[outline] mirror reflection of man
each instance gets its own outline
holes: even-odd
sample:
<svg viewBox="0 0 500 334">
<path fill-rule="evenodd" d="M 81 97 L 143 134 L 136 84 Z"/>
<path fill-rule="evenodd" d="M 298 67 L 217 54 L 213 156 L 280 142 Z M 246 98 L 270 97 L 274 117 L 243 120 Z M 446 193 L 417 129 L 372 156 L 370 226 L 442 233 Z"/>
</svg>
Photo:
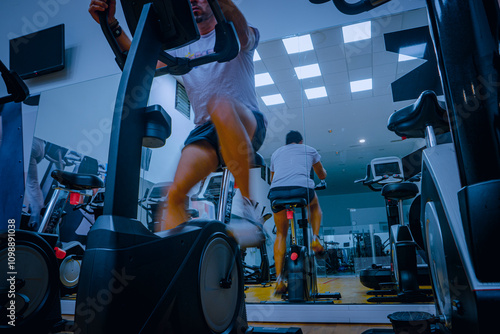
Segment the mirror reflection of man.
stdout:
<svg viewBox="0 0 500 334">
<path fill-rule="evenodd" d="M 44 206 L 44 198 L 38 178 L 38 172 L 37 165 L 41 162 L 45 155 L 45 141 L 34 136 L 31 152 L 26 182 L 25 196 L 29 206 L 29 210 L 31 215 L 28 224 L 28 228 L 32 230 L 37 230 L 41 220 L 40 212 Z"/>
</svg>

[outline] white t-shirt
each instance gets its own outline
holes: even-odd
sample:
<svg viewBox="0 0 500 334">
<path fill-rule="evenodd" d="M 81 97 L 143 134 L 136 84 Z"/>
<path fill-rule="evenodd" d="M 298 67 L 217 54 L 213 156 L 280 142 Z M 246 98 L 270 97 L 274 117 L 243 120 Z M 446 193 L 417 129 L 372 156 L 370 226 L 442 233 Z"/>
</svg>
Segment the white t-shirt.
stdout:
<svg viewBox="0 0 500 334">
<path fill-rule="evenodd" d="M 244 50 L 241 50 L 235 58 L 228 62 L 219 63 L 213 62 L 193 68 L 190 72 L 182 76 L 183 78 L 186 90 L 195 114 L 194 123 L 198 126 L 203 124 L 210 119 L 207 109 L 207 104 L 210 98 L 216 94 L 220 94 L 234 98 L 242 103 L 252 111 L 259 111 L 255 88 L 254 68 L 253 59 L 254 51 L 258 45 L 260 35 L 257 29 L 252 27 L 255 33 L 255 41 L 254 45 Z M 209 33 L 201 36 L 199 40 L 184 47 L 167 52 L 176 57 L 186 57 L 192 59 L 205 55 L 214 53 L 214 47 L 216 38 L 215 29 Z"/>
<path fill-rule="evenodd" d="M 273 154 L 271 158 L 271 163 L 270 170 L 275 173 L 271 184 L 271 188 L 280 187 L 294 186 L 310 188 L 315 188 L 314 180 L 310 179 L 310 174 L 312 166 L 321 160 L 321 157 L 315 149 L 307 145 L 301 144 L 288 144 L 277 149 Z"/>
</svg>

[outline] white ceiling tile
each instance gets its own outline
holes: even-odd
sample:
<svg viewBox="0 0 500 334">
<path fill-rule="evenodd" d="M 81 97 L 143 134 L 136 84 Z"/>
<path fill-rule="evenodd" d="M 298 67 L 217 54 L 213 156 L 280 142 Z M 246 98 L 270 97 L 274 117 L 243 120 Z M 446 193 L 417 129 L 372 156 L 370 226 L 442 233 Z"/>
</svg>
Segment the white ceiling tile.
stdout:
<svg viewBox="0 0 500 334">
<path fill-rule="evenodd" d="M 351 94 L 348 82 L 344 84 L 328 85 L 327 84 L 326 89 L 327 93 L 329 97 L 334 99 L 336 101 L 336 97 L 343 96 L 348 96 L 350 100 Z"/>
<path fill-rule="evenodd" d="M 277 40 L 275 40 L 261 43 L 260 42 L 257 48 L 257 50 L 262 59 L 275 57 L 283 55 L 287 55 L 287 53 L 283 43 L 281 39 Z"/>
<path fill-rule="evenodd" d="M 345 59 L 339 59 L 341 60 L 330 61 L 320 62 L 319 65 L 321 72 L 323 75 L 347 71 L 347 65 Z"/>
<path fill-rule="evenodd" d="M 286 105 L 290 108 L 299 108 L 304 107 L 309 105 L 307 101 L 307 98 L 301 89 L 298 91 L 294 91 L 286 92 L 282 94 L 283 98 L 285 101 Z"/>
<path fill-rule="evenodd" d="M 308 100 L 310 106 L 314 106 L 329 105 L 330 103 L 330 101 L 328 97 L 321 97 L 323 98 L 309 99 Z"/>
<path fill-rule="evenodd" d="M 264 63 L 261 61 L 256 61 L 258 62 L 254 62 L 254 69 L 256 74 L 258 74 L 268 72 L 268 70 Z"/>
<path fill-rule="evenodd" d="M 288 54 L 282 56 L 267 58 L 263 58 L 262 60 L 266 66 L 270 71 L 273 70 L 279 70 L 283 69 L 290 68 L 292 65 L 289 59 Z"/>
<path fill-rule="evenodd" d="M 425 60 L 420 59 L 417 59 L 413 60 L 401 62 L 398 62 L 397 67 L 397 75 L 403 75 L 410 72 L 414 69 L 418 67 L 425 62 L 427 61 Z"/>
<path fill-rule="evenodd" d="M 345 57 L 343 44 L 333 46 L 315 50 L 317 55 L 318 60 L 321 62 L 325 61 L 329 61 L 341 59 L 344 59 Z"/>
<path fill-rule="evenodd" d="M 385 45 L 385 41 L 384 36 L 377 36 L 372 38 L 372 50 L 374 53 L 377 52 L 385 52 L 386 50 Z"/>
<path fill-rule="evenodd" d="M 272 70 L 269 72 L 272 78 L 275 83 L 283 82 L 293 80 L 298 80 L 297 75 L 293 68 L 290 68 L 292 67 L 280 70 Z"/>
<path fill-rule="evenodd" d="M 285 81 L 277 82 L 275 83 L 280 92 L 283 93 L 293 91 L 300 91 L 302 88 L 302 86 L 299 80 L 291 80 L 289 81 Z"/>
<path fill-rule="evenodd" d="M 394 76 L 378 76 L 373 81 L 373 94 L 374 96 L 387 95 L 392 95 L 392 91 L 391 84 L 395 79 Z"/>
<path fill-rule="evenodd" d="M 372 36 L 380 36 L 386 33 L 388 33 L 401 30 L 402 22 L 402 15 L 395 15 L 393 16 L 388 16 L 382 17 L 372 21 Z"/>
<path fill-rule="evenodd" d="M 362 68 L 349 71 L 348 72 L 349 77 L 349 81 L 353 81 L 362 80 L 366 79 L 373 78 L 373 74 L 372 67 L 365 67 L 367 68 Z"/>
<path fill-rule="evenodd" d="M 325 85 L 325 83 L 322 76 L 317 77 L 309 78 L 301 80 L 302 89 L 306 89 L 320 87 Z"/>
<path fill-rule="evenodd" d="M 368 40 L 363 40 L 356 42 L 349 43 L 344 45 L 344 52 L 345 56 L 347 59 L 361 55 L 370 54 L 372 53 L 372 40 L 370 39 L 366 39 Z"/>
<path fill-rule="evenodd" d="M 352 98 L 353 100 L 369 98 L 373 96 L 373 94 L 372 90 L 367 90 L 365 91 L 364 91 L 352 93 Z"/>
<path fill-rule="evenodd" d="M 343 43 L 342 36 L 341 27 L 336 27 L 328 29 L 311 33 L 311 38 L 313 42 L 315 49 L 318 49 L 340 44 Z"/>
<path fill-rule="evenodd" d="M 323 75 L 323 77 L 325 84 L 330 85 L 341 84 L 343 83 L 347 85 L 349 84 L 349 78 L 347 70 L 342 72 L 334 73 L 328 73 Z"/>
<path fill-rule="evenodd" d="M 368 54 L 346 58 L 346 62 L 347 64 L 348 70 L 353 70 L 361 68 L 370 67 L 372 66 L 372 53 Z"/>
<path fill-rule="evenodd" d="M 396 75 L 397 64 L 393 63 L 388 63 L 390 64 L 386 64 L 375 66 L 373 68 L 373 77 L 375 78 L 381 76 L 392 76 L 394 79 Z"/>
<path fill-rule="evenodd" d="M 269 85 L 258 87 L 256 87 L 256 92 L 258 96 L 264 96 L 276 94 L 279 94 L 280 92 L 276 86 L 276 85 L 271 84 L 273 85 Z"/>
<path fill-rule="evenodd" d="M 373 66 L 375 66 L 385 64 L 392 63 L 396 64 L 398 60 L 398 54 L 391 52 L 377 52 L 373 53 Z"/>
<path fill-rule="evenodd" d="M 316 54 L 314 50 L 310 50 L 312 51 L 303 52 L 295 54 L 289 55 L 290 61 L 294 67 L 308 65 L 313 64 L 318 62 L 318 60 Z"/>
</svg>

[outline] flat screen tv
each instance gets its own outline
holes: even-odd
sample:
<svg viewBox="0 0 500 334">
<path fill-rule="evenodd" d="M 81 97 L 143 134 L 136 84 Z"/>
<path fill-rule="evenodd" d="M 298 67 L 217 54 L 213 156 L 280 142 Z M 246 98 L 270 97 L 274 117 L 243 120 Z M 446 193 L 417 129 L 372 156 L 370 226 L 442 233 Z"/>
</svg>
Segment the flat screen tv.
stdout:
<svg viewBox="0 0 500 334">
<path fill-rule="evenodd" d="M 10 40 L 10 69 L 19 74 L 21 78 L 26 79 L 61 70 L 65 67 L 65 46 L 64 23 L 56 26 Z"/>
</svg>

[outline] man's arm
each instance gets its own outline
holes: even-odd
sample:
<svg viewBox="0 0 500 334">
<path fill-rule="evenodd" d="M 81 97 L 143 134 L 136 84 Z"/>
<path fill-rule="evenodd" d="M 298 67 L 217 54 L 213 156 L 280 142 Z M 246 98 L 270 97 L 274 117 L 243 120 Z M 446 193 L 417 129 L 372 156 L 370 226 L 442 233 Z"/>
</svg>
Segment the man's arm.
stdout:
<svg viewBox="0 0 500 334">
<path fill-rule="evenodd" d="M 253 28 L 249 27 L 247 22 L 244 16 L 241 12 L 231 0 L 217 0 L 225 17 L 229 21 L 233 22 L 241 45 L 241 49 L 245 50 L 254 46 L 255 42 L 255 33 Z"/>
<path fill-rule="evenodd" d="M 110 26 L 118 24 L 115 17 L 116 9 L 116 0 L 92 0 L 88 10 L 91 15 L 96 22 L 100 24 L 98 12 L 104 12 L 109 6 L 108 18 L 108 22 Z M 131 45 L 131 41 L 129 37 L 122 31 L 122 32 L 116 39 L 121 51 L 128 51 Z"/>
<path fill-rule="evenodd" d="M 326 171 L 323 166 L 321 162 L 322 161 L 319 161 L 313 165 L 313 168 L 319 179 L 322 180 L 326 179 L 327 175 Z"/>
</svg>

